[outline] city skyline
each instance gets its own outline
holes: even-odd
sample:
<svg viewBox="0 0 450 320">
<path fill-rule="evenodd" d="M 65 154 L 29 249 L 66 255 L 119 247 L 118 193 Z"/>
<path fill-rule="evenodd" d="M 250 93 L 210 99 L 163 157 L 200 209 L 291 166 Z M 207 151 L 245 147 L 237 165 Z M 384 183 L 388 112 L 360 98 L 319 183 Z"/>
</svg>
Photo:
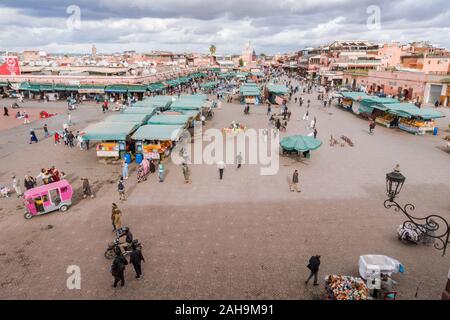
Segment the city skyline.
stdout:
<svg viewBox="0 0 450 320">
<path fill-rule="evenodd" d="M 370 40 L 378 43 L 396 41 L 403 43 L 415 41 L 427 41 L 439 47 L 449 48 L 450 40 L 442 35 L 450 33 L 450 12 L 444 0 L 430 1 L 425 8 L 413 1 L 361 1 L 356 4 L 346 0 L 316 1 L 311 0 L 299 2 L 288 0 L 274 4 L 269 1 L 248 1 L 241 3 L 230 1 L 219 6 L 197 1 L 182 2 L 177 0 L 165 1 L 135 1 L 131 4 L 123 0 L 107 1 L 40 1 L 38 5 L 31 1 L 18 2 L 6 0 L 0 4 L 2 51 L 40 50 L 55 53 L 89 53 L 94 43 L 100 53 L 106 54 L 131 50 L 142 52 L 157 50 L 181 53 L 188 52 L 207 53 L 210 44 L 215 44 L 219 55 L 239 54 L 247 41 L 251 40 L 257 53 L 273 54 L 298 51 L 306 47 L 326 44 L 338 39 Z"/>
</svg>

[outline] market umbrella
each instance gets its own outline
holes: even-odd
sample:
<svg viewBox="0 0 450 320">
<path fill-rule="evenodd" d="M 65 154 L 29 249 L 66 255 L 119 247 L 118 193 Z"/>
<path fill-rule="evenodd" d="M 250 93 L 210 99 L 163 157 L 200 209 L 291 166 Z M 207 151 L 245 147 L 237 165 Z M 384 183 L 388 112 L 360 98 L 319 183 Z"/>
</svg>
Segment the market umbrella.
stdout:
<svg viewBox="0 0 450 320">
<path fill-rule="evenodd" d="M 280 142 L 281 147 L 285 150 L 290 151 L 304 152 L 318 149 L 322 144 L 322 141 L 312 138 L 314 137 L 299 135 L 294 135 L 296 136 L 292 136 L 284 137 Z"/>
</svg>

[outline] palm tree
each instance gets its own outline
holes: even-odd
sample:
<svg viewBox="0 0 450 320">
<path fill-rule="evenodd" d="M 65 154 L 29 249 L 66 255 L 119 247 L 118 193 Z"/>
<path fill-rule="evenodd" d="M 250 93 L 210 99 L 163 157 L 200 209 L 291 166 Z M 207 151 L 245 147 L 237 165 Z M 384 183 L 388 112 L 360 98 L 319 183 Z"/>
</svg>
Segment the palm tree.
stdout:
<svg viewBox="0 0 450 320">
<path fill-rule="evenodd" d="M 212 46 L 211 44 L 209 48 L 210 54 L 211 56 L 215 55 L 216 51 L 216 46 L 212 44 Z"/>
</svg>

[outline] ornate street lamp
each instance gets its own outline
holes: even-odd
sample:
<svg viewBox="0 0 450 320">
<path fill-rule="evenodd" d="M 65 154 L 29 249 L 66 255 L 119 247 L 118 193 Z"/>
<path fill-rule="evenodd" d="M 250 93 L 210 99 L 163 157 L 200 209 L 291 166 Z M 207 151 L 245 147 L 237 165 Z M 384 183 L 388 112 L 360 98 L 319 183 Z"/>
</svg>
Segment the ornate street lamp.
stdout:
<svg viewBox="0 0 450 320">
<path fill-rule="evenodd" d="M 384 207 L 387 209 L 393 208 L 397 212 L 401 211 L 409 219 L 403 223 L 403 226 L 410 229 L 417 229 L 426 237 L 434 242 L 434 247 L 439 250 L 443 250 L 443 256 L 445 255 L 447 246 L 450 242 L 449 240 L 450 232 L 450 225 L 443 217 L 436 215 L 432 215 L 422 218 L 415 217 L 410 214 L 410 212 L 415 210 L 415 206 L 412 204 L 407 204 L 402 207 L 394 200 L 399 194 L 406 179 L 400 172 L 400 168 L 398 164 L 391 173 L 386 174 L 386 188 L 388 199 L 384 203 Z"/>
</svg>

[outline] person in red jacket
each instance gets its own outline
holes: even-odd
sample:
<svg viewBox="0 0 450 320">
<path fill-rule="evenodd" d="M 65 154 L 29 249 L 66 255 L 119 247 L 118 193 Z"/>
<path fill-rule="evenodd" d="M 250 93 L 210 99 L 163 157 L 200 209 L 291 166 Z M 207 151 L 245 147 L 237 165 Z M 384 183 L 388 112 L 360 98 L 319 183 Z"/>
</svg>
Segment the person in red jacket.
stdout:
<svg viewBox="0 0 450 320">
<path fill-rule="evenodd" d="M 60 144 L 60 136 L 58 132 L 55 132 L 54 137 L 55 146 L 56 144 Z"/>
</svg>

